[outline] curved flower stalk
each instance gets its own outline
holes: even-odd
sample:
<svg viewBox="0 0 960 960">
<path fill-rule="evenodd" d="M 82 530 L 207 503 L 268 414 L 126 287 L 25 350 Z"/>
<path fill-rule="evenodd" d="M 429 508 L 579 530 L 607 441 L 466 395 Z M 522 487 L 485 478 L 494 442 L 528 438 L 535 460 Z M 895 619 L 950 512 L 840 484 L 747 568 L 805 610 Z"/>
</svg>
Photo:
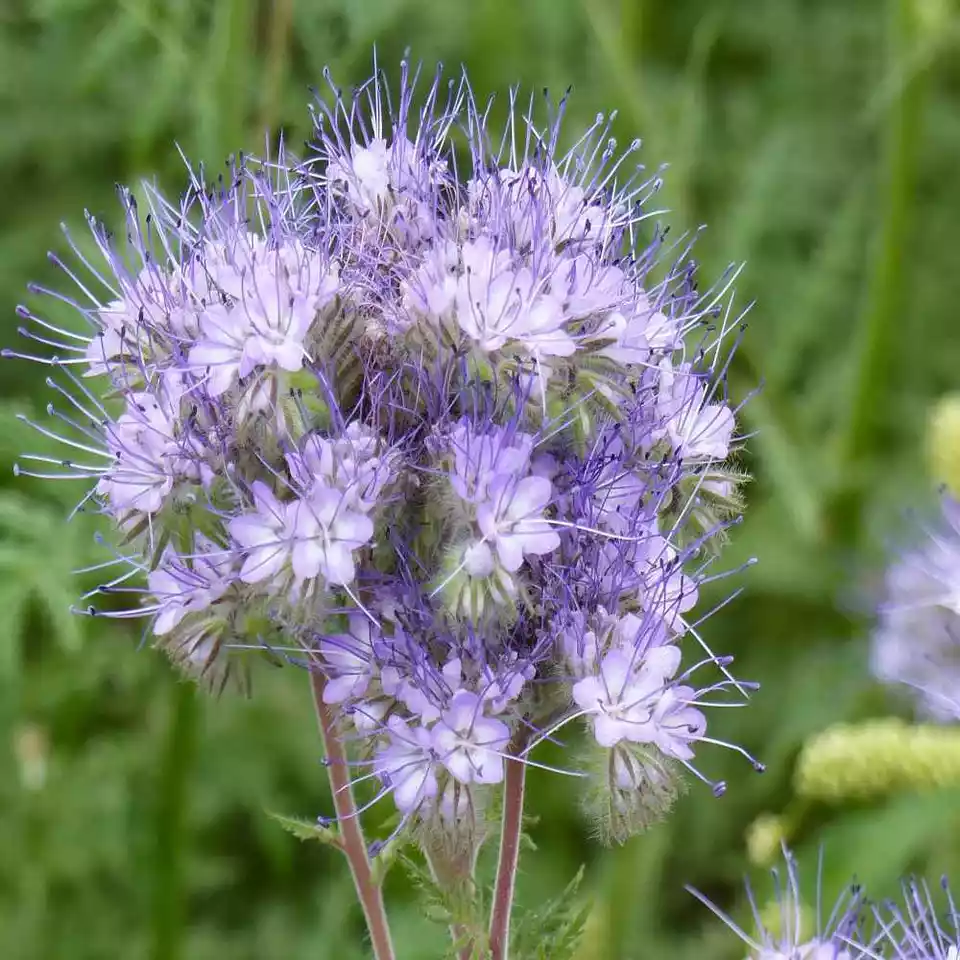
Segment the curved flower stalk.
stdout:
<svg viewBox="0 0 960 960">
<path fill-rule="evenodd" d="M 590 757 L 557 772 L 588 780 L 587 796 L 604 835 L 620 842 L 667 811 L 687 770 L 720 794 L 726 788 L 701 772 L 700 748 L 724 743 L 708 733 L 710 707 L 742 703 L 753 685 L 736 680 L 700 634 L 699 589 L 711 579 L 721 535 L 739 516 L 736 415 L 725 394 L 732 276 L 703 293 L 686 247 L 669 250 L 648 224 L 658 183 L 633 163 L 637 143 L 619 153 L 603 116 L 566 152 L 559 147 L 565 100 L 544 119 L 512 93 L 507 129 L 496 132 L 465 78 L 446 84 L 438 73 L 424 90 L 405 64 L 397 98 L 378 75 L 346 98 L 334 87 L 316 103 L 313 153 L 298 165 L 285 156 L 239 165 L 213 190 L 196 177 L 179 205 L 147 187 L 148 217 L 125 191 L 126 249 L 91 220 L 101 262 L 92 263 L 75 244 L 74 297 L 54 293 L 89 324 L 85 335 L 22 307 L 27 336 L 58 350 L 35 357 L 55 369 L 53 426 L 36 426 L 68 447 L 64 460 L 25 455 L 21 472 L 88 481 L 84 505 L 100 509 L 120 531 L 121 545 L 98 594 L 135 593 L 140 607 L 106 615 L 147 617 L 152 637 L 187 673 L 220 687 L 247 650 L 268 648 L 311 671 L 341 832 L 379 958 L 393 955 L 353 792 L 356 781 L 398 809 L 400 835 L 416 838 L 430 854 L 435 874 L 469 885 L 497 791 L 504 791 L 500 863 L 489 930 L 457 928 L 462 955 L 506 956 L 527 769 L 541 743 L 586 728 Z"/>
</svg>

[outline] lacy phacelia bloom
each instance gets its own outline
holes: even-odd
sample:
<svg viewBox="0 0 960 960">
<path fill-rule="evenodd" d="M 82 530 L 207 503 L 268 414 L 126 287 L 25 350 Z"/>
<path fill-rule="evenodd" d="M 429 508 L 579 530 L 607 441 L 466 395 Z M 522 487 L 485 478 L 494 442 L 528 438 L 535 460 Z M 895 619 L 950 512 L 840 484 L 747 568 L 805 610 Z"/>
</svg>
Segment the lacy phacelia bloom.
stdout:
<svg viewBox="0 0 960 960">
<path fill-rule="evenodd" d="M 575 702 L 592 721 L 595 736 L 600 746 L 611 747 L 625 739 L 637 742 L 653 742 L 659 737 L 659 726 L 654 712 L 663 713 L 662 705 L 666 700 L 666 680 L 674 674 L 680 662 L 680 650 L 674 646 L 656 647 L 642 658 L 635 656 L 635 650 L 615 648 L 603 656 L 594 672 L 574 685 L 572 693 Z M 688 708 L 687 729 L 692 733 L 706 728 L 704 718 L 698 711 Z"/>
<path fill-rule="evenodd" d="M 386 737 L 381 737 L 381 745 L 375 757 L 374 770 L 388 788 L 392 789 L 397 808 L 404 814 L 415 814 L 426 802 L 433 801 L 438 793 L 437 762 L 432 731 L 422 726 L 412 726 L 399 716 L 392 716 L 386 722 Z"/>
<path fill-rule="evenodd" d="M 705 905 L 748 945 L 749 952 L 745 960 L 874 960 L 883 954 L 876 953 L 874 938 L 863 936 L 863 922 L 864 902 L 859 887 L 853 886 L 840 896 L 827 915 L 822 904 L 805 904 L 801 896 L 797 864 L 791 853 L 784 848 L 786 867 L 785 877 L 778 868 L 772 871 L 776 896 L 776 922 L 764 921 L 748 883 L 747 890 L 756 932 L 751 936 L 698 891 L 688 887 L 689 891 Z M 815 930 L 809 919 L 811 912 L 816 919 Z"/>
<path fill-rule="evenodd" d="M 199 613 L 208 609 L 225 594 L 230 584 L 232 560 L 230 554 L 218 551 L 217 546 L 198 536 L 197 545 L 201 552 L 189 557 L 181 557 L 169 548 L 165 552 L 160 564 L 147 575 L 149 592 L 156 598 L 157 616 L 153 624 L 153 631 L 156 636 L 168 634 L 189 614 Z"/>
<path fill-rule="evenodd" d="M 709 402 L 703 376 L 690 370 L 687 364 L 675 370 L 668 361 L 661 361 L 657 409 L 664 422 L 664 430 L 673 447 L 683 459 L 704 458 L 723 461 L 727 456 L 735 426 L 733 412 L 723 403 Z"/>
<path fill-rule="evenodd" d="M 307 338 L 319 314 L 333 299 L 339 291 L 338 265 L 325 263 L 318 253 L 305 250 L 296 238 L 271 248 L 257 235 L 238 236 L 234 249 L 221 259 L 205 264 L 214 301 L 205 303 L 199 314 L 198 335 L 188 354 L 188 365 L 204 374 L 206 392 L 215 398 L 230 389 L 240 377 L 247 377 L 260 368 L 274 367 L 289 372 L 300 371 L 307 356 Z"/>
<path fill-rule="evenodd" d="M 503 779 L 503 756 L 510 738 L 510 729 L 503 721 L 483 716 L 484 700 L 475 693 L 461 688 L 450 699 L 450 703 L 434 729 L 434 743 L 442 762 L 454 778 L 462 783 L 496 783 Z"/>
<path fill-rule="evenodd" d="M 296 583 L 320 577 L 330 585 L 348 585 L 355 579 L 355 552 L 370 541 L 374 528 L 373 521 L 365 514 L 352 510 L 349 501 L 342 492 L 321 483 L 313 486 L 307 496 L 281 503 L 263 481 L 255 481 L 252 492 L 256 511 L 242 514 L 229 522 L 228 531 L 245 559 L 239 577 L 246 583 L 270 582 L 289 571 Z"/>
<path fill-rule="evenodd" d="M 116 512 L 129 510 L 152 514 L 160 509 L 173 488 L 174 478 L 174 464 L 177 458 L 177 442 L 174 436 L 174 426 L 157 397 L 147 393 L 135 393 L 127 400 L 127 411 L 106 429 L 106 442 L 115 452 L 116 462 L 107 469 L 97 487 L 97 492 L 104 497 Z"/>
<path fill-rule="evenodd" d="M 362 697 L 366 692 L 375 673 L 375 665 L 373 645 L 373 629 L 369 619 L 358 613 L 351 613 L 349 617 L 348 633 L 326 637 L 318 645 L 328 676 L 323 695 L 324 702 L 331 704 Z"/>
<path fill-rule="evenodd" d="M 281 156 L 238 166 L 213 189 L 195 176 L 179 204 L 145 187 L 146 212 L 123 191 L 125 250 L 98 223 L 90 222 L 101 262 L 94 264 L 76 244 L 77 271 L 57 261 L 76 284 L 76 310 L 91 325 L 88 337 L 20 308 L 35 341 L 61 340 L 51 364 L 62 380 L 45 435 L 67 445 L 66 457 L 25 456 L 20 472 L 92 481 L 85 505 L 97 504 L 122 532 L 116 571 L 100 592 L 141 592 L 140 615 L 150 617 L 155 640 L 188 672 L 220 680 L 242 651 L 264 646 L 323 675 L 323 695 L 366 769 L 409 822 L 456 823 L 483 814 L 485 792 L 504 779 L 508 755 L 527 763 L 541 740 L 562 738 L 568 723 L 587 725 L 606 805 L 630 830 L 646 823 L 674 797 L 682 768 L 722 790 L 699 771 L 701 745 L 723 742 L 707 734 L 709 704 L 747 690 L 701 642 L 692 618 L 708 557 L 736 512 L 712 510 L 713 500 L 735 503 L 735 415 L 724 396 L 729 281 L 700 295 L 687 253 L 671 264 L 656 230 L 647 248 L 640 241 L 658 179 L 643 179 L 629 149 L 618 156 L 602 117 L 565 154 L 559 149 L 561 109 L 545 127 L 512 99 L 514 137 L 492 131 L 465 78 L 449 86 L 437 76 L 421 97 L 405 65 L 399 97 L 390 97 L 379 76 L 345 100 L 336 90 L 318 102 L 313 152 L 302 164 Z M 465 138 L 455 161 L 452 133 Z"/>
<path fill-rule="evenodd" d="M 913 693 L 921 715 L 941 721 L 960 721 L 960 503 L 945 492 L 942 501 L 942 515 L 934 527 L 925 531 L 924 539 L 899 557 L 887 570 L 883 597 L 872 643 L 872 670 L 884 682 L 902 685 Z"/>
</svg>

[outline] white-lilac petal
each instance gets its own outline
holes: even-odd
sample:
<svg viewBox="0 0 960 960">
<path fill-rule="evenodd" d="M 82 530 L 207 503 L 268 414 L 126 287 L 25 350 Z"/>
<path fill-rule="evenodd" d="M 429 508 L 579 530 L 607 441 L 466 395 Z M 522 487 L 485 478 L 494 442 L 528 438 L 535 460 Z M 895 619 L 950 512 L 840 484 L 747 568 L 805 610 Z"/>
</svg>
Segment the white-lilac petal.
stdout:
<svg viewBox="0 0 960 960">
<path fill-rule="evenodd" d="M 456 692 L 433 730 L 433 744 L 440 761 L 455 779 L 464 784 L 476 782 L 484 784 L 499 783 L 503 778 L 503 754 L 506 750 L 510 739 L 510 728 L 502 721 L 484 716 L 484 702 L 481 697 L 471 691 L 461 689 Z"/>
<path fill-rule="evenodd" d="M 405 814 L 412 813 L 428 800 L 432 800 L 438 794 L 437 763 L 431 731 L 420 725 L 412 725 L 399 716 L 392 716 L 386 721 L 387 734 L 386 743 L 378 749 L 374 759 L 374 769 L 377 774 L 392 791 L 393 798 L 399 810 Z"/>
</svg>

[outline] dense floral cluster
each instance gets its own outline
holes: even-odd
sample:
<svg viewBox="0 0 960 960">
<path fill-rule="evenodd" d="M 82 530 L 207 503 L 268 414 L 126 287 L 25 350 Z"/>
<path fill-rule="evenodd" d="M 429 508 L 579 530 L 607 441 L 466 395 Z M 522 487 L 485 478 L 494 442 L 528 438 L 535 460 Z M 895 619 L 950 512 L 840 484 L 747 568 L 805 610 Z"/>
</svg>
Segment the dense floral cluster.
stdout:
<svg viewBox="0 0 960 960">
<path fill-rule="evenodd" d="M 657 179 L 643 181 L 600 117 L 569 153 L 558 150 L 562 109 L 542 128 L 512 100 L 506 132 L 497 136 L 466 82 L 428 84 L 414 109 L 415 79 L 405 71 L 396 104 L 378 77 L 345 100 L 334 90 L 315 110 L 316 139 L 308 162 L 244 162 L 211 190 L 197 178 L 178 206 L 147 189 L 148 216 L 125 191 L 126 251 L 91 220 L 102 266 L 73 246 L 87 277 L 61 264 L 80 291 L 69 303 L 92 325 L 86 336 L 21 309 L 35 340 L 58 343 L 57 429 L 37 428 L 67 444 L 80 459 L 24 457 L 27 472 L 87 478 L 95 483 L 88 496 L 120 528 L 119 571 L 98 593 L 137 592 L 148 617 L 155 640 L 188 672 L 219 686 L 245 648 L 270 648 L 325 676 L 323 698 L 360 746 L 359 762 L 410 822 L 461 822 L 482 814 L 487 786 L 503 780 L 507 755 L 532 763 L 531 750 L 575 719 L 587 723 L 613 836 L 622 836 L 670 804 L 681 767 L 693 771 L 697 746 L 709 742 L 705 708 L 727 693 L 735 703 L 746 690 L 701 640 L 693 611 L 726 527 L 739 516 L 735 413 L 723 395 L 730 278 L 703 294 L 685 247 L 668 250 L 658 232 L 643 238 Z M 702 651 L 683 666 L 681 641 Z"/>
<path fill-rule="evenodd" d="M 825 917 L 818 897 L 815 922 L 810 919 L 801 891 L 798 867 L 793 855 L 784 847 L 785 870 L 773 869 L 774 900 L 768 907 L 759 908 L 749 883 L 746 887 L 755 933 L 749 934 L 695 889 L 689 891 L 736 933 L 749 949 L 747 960 L 865 960 L 879 956 L 872 951 L 877 937 L 866 932 L 864 920 L 866 902 L 859 888 L 855 886 L 845 891 Z"/>
<path fill-rule="evenodd" d="M 884 682 L 907 686 L 913 693 L 923 716 L 942 722 L 960 721 L 960 503 L 948 493 L 943 493 L 942 514 L 935 526 L 925 531 L 923 539 L 897 559 L 887 570 L 884 595 L 873 640 L 872 665 L 875 675 Z"/>
<path fill-rule="evenodd" d="M 767 906 L 760 909 L 749 883 L 747 889 L 755 933 L 748 933 L 700 893 L 692 888 L 687 889 L 741 938 L 748 948 L 747 960 L 957 960 L 960 955 L 960 918 L 946 879 L 942 881 L 945 909 L 925 884 L 914 880 L 904 881 L 900 900 L 871 903 L 859 885 L 853 884 L 830 906 L 824 903 L 821 885 L 823 862 L 819 862 L 816 898 L 812 909 L 802 894 L 798 868 L 792 853 L 784 847 L 785 870 L 773 869 L 774 900 Z"/>
</svg>

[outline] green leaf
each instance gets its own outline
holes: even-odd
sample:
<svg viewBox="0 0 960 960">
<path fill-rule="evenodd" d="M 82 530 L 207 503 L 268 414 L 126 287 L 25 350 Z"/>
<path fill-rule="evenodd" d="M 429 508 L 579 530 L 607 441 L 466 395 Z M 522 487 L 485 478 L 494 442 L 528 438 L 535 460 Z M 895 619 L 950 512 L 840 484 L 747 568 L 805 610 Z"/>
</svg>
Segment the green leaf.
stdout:
<svg viewBox="0 0 960 960">
<path fill-rule="evenodd" d="M 574 877 L 560 895 L 537 909 L 526 912 L 516 926 L 512 941 L 512 954 L 522 960 L 571 960 L 576 954 L 592 908 L 592 903 L 580 896 L 580 890 L 585 874 L 585 868 L 581 866 Z"/>
<path fill-rule="evenodd" d="M 267 815 L 278 823 L 285 830 L 300 840 L 314 840 L 340 848 L 341 842 L 339 831 L 330 827 L 326 827 L 303 818 L 289 816 L 266 810 Z"/>
</svg>

